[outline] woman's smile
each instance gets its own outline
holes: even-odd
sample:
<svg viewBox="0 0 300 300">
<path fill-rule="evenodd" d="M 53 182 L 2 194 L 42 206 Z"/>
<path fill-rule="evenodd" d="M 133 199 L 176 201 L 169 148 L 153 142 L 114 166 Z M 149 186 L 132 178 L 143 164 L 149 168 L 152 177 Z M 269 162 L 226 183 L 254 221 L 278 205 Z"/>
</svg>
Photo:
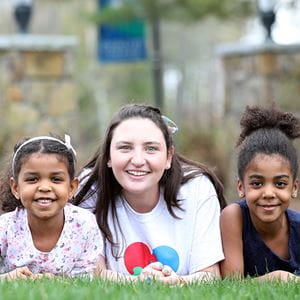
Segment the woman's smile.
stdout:
<svg viewBox="0 0 300 300">
<path fill-rule="evenodd" d="M 148 204 L 153 202 L 153 208 L 159 200 L 159 183 L 166 169 L 170 167 L 172 156 L 168 153 L 166 143 L 162 132 L 156 124 L 149 119 L 131 118 L 122 122 L 115 128 L 110 147 L 110 158 L 108 165 L 111 169 L 116 179 L 122 188 L 122 192 L 128 202 L 134 207 L 134 202 L 139 201 L 140 205 L 140 199 L 147 199 Z"/>
</svg>

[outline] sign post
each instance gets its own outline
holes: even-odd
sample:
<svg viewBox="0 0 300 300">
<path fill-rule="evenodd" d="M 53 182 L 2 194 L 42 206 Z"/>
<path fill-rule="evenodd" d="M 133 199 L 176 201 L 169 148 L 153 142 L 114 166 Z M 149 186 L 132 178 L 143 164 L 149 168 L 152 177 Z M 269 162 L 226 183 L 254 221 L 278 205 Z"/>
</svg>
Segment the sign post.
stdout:
<svg viewBox="0 0 300 300">
<path fill-rule="evenodd" d="M 122 62 L 132 62 L 144 60 L 147 58 L 146 46 L 145 43 L 145 25 L 143 21 L 138 19 L 134 19 L 132 20 L 115 25 L 105 24 L 101 24 L 98 28 L 98 60 L 105 63 Z M 99 9 L 109 6 L 117 5 L 118 0 L 98 0 L 99 5 Z"/>
</svg>

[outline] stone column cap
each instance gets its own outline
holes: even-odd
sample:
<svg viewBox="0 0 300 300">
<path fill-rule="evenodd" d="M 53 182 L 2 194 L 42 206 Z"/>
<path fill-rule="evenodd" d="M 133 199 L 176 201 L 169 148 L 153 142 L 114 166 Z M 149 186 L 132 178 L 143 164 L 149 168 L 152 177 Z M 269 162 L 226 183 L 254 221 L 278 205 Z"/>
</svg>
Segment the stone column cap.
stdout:
<svg viewBox="0 0 300 300">
<path fill-rule="evenodd" d="M 73 48 L 78 45 L 79 41 L 78 36 L 62 35 L 46 35 L 24 34 L 14 34 L 12 35 L 0 35 L 0 50 L 11 50 L 11 49 L 24 51 L 28 50 L 33 51 L 60 51 L 66 49 Z"/>
<path fill-rule="evenodd" d="M 288 44 L 279 44 L 272 42 L 267 42 L 260 44 L 249 44 L 239 42 L 241 43 L 226 44 L 220 45 L 216 47 L 214 52 L 218 56 L 224 57 L 239 56 L 246 56 L 264 53 L 276 53 L 287 54 L 300 52 L 300 43 Z"/>
</svg>

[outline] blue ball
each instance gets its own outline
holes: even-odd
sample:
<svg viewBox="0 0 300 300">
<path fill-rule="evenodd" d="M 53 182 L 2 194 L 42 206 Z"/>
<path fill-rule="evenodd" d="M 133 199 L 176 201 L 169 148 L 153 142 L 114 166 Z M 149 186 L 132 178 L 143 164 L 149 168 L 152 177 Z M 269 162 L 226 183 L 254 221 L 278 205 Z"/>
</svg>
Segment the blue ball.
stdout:
<svg viewBox="0 0 300 300">
<path fill-rule="evenodd" d="M 167 265 L 171 267 L 175 273 L 178 269 L 179 265 L 179 258 L 178 254 L 175 249 L 172 248 L 167 246 L 160 246 L 152 250 L 157 259 L 157 261 L 161 262 L 163 265 Z"/>
</svg>

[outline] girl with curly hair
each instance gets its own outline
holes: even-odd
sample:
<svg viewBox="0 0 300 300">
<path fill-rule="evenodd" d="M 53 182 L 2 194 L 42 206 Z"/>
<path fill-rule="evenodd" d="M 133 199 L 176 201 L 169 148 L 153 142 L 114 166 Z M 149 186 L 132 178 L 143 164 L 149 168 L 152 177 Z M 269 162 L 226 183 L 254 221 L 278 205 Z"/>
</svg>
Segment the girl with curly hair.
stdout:
<svg viewBox="0 0 300 300">
<path fill-rule="evenodd" d="M 288 208 L 292 199 L 297 198 L 298 185 L 297 174 L 298 168 L 297 153 L 292 141 L 300 136 L 300 120 L 290 113 L 284 113 L 274 107 L 266 108 L 256 106 L 246 108 L 240 122 L 242 130 L 237 143 L 238 149 L 238 158 L 237 165 L 238 173 L 237 190 L 241 200 L 226 207 L 221 214 L 221 230 L 225 259 L 221 264 L 221 270 L 223 277 L 231 276 L 246 277 L 256 277 L 260 280 L 280 279 L 285 281 L 291 279 L 297 279 L 300 272 L 300 213 Z"/>
</svg>

